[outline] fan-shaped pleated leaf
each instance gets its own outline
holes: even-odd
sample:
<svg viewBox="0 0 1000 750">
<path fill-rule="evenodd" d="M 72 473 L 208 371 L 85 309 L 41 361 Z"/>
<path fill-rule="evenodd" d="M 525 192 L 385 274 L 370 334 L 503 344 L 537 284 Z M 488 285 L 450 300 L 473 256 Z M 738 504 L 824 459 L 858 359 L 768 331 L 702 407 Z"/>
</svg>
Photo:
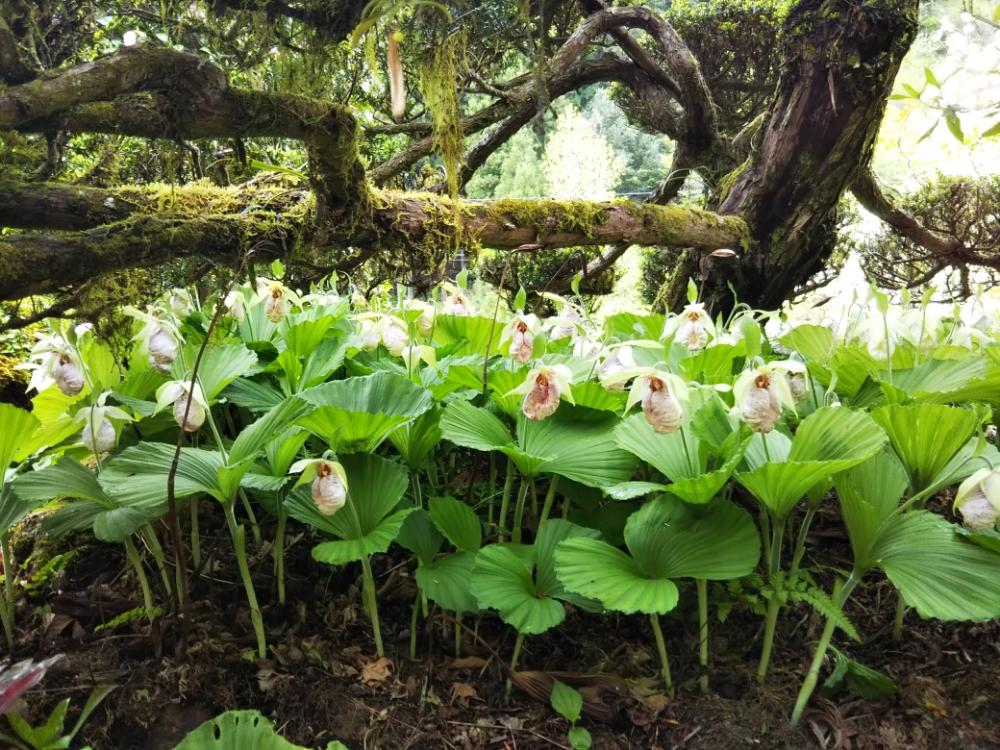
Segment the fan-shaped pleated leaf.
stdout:
<svg viewBox="0 0 1000 750">
<path fill-rule="evenodd" d="M 985 360 L 976 356 L 959 359 L 931 359 L 912 369 L 900 371 L 893 371 L 891 381 L 892 386 L 905 392 L 915 399 L 936 401 L 936 397 L 945 396 L 950 393 L 958 392 L 975 382 L 984 380 L 988 371 L 988 366 Z M 888 372 L 881 380 L 888 381 Z"/>
<path fill-rule="evenodd" d="M 908 482 L 908 475 L 893 452 L 887 448 L 868 460 L 836 476 L 834 482 L 841 507 L 841 511 L 853 549 L 856 564 L 864 568 L 870 566 L 872 552 L 882 526 L 897 509 Z"/>
<path fill-rule="evenodd" d="M 298 455 L 301 448 L 309 437 L 309 432 L 299 427 L 293 426 L 284 429 L 264 445 L 263 450 L 269 473 L 273 476 L 279 476 L 286 477 L 291 466 Z"/>
<path fill-rule="evenodd" d="M 798 352 L 805 358 L 823 363 L 827 362 L 835 350 L 835 340 L 831 330 L 823 326 L 802 323 L 780 337 L 781 344 L 788 349 Z"/>
<path fill-rule="evenodd" d="M 565 611 L 561 602 L 544 595 L 538 596 L 530 567 L 513 551 L 504 545 L 492 544 L 477 552 L 472 578 L 472 588 L 480 608 L 496 609 L 502 619 L 521 633 L 530 634 L 542 633 L 559 624 L 565 618 Z"/>
<path fill-rule="evenodd" d="M 223 393 L 226 399 L 239 406 L 248 409 L 253 412 L 265 412 L 281 403 L 285 398 L 282 392 L 269 383 L 257 381 L 247 378 L 240 378 L 230 383 Z"/>
<path fill-rule="evenodd" d="M 584 407 L 596 410 L 620 413 L 626 401 L 627 395 L 625 391 L 608 391 L 600 383 L 593 380 L 588 380 L 574 384 L 571 389 L 574 401 L 577 406 Z"/>
<path fill-rule="evenodd" d="M 540 633 L 560 623 L 566 614 L 560 599 L 593 610 L 596 605 L 564 589 L 555 572 L 554 550 L 561 541 L 571 538 L 598 536 L 597 532 L 560 519 L 550 519 L 540 526 L 536 543 L 529 548 L 518 549 L 515 545 L 495 544 L 484 547 L 477 555 L 471 586 L 481 607 L 497 609 L 503 620 L 525 634 Z"/>
<path fill-rule="evenodd" d="M 227 711 L 226 712 L 200 725 L 186 736 L 173 750 L 309 750 L 304 747 L 285 740 L 276 733 L 270 721 L 256 710 Z"/>
<path fill-rule="evenodd" d="M 600 601 L 607 609 L 625 613 L 663 614 L 673 609 L 678 602 L 678 590 L 673 581 L 663 578 L 648 578 L 641 573 L 633 559 L 618 549 L 600 540 L 589 538 L 575 538 L 561 542 L 556 553 L 556 568 L 559 579 L 567 590 Z"/>
<path fill-rule="evenodd" d="M 418 417 L 413 421 L 398 428 L 389 435 L 389 439 L 403 457 L 411 469 L 416 470 L 435 447 L 442 436 L 440 424 L 442 410 L 436 406 Z"/>
<path fill-rule="evenodd" d="M 326 339 L 313 349 L 304 359 L 299 380 L 299 388 L 307 388 L 321 383 L 343 364 L 348 347 L 348 339 Z"/>
<path fill-rule="evenodd" d="M 436 527 L 457 549 L 473 553 L 479 550 L 481 543 L 481 524 L 479 518 L 467 504 L 451 497 L 432 497 L 428 502 L 430 518 Z"/>
<path fill-rule="evenodd" d="M 99 479 L 102 488 L 119 502 L 125 505 L 141 505 L 167 501 L 167 479 L 174 454 L 175 446 L 163 443 L 144 442 L 126 449 L 105 464 Z M 182 498 L 201 493 L 207 493 L 222 501 L 228 501 L 232 498 L 223 495 L 218 473 L 223 464 L 221 455 L 216 452 L 193 448 L 182 448 L 174 484 L 175 498 Z"/>
<path fill-rule="evenodd" d="M 756 526 L 748 513 L 729 501 L 718 499 L 704 506 L 689 505 L 667 496 L 648 502 L 629 518 L 624 533 L 626 544 L 641 571 L 648 577 L 665 578 L 681 578 L 688 577 L 712 580 L 724 580 L 742 577 L 752 572 L 759 558 L 759 536 Z"/>
<path fill-rule="evenodd" d="M 617 484 L 630 479 L 636 463 L 632 455 L 615 444 L 614 438 L 617 416 L 585 420 L 577 418 L 578 410 L 564 406 L 559 412 L 544 420 L 533 422 L 521 416 L 518 423 L 519 445 L 524 451 L 532 455 L 548 457 L 539 471 L 556 474 L 588 486 L 601 487 Z"/>
<path fill-rule="evenodd" d="M 290 493 L 285 502 L 285 508 L 291 517 L 313 526 L 325 534 L 337 537 L 346 543 L 330 542 L 319 545 L 314 551 L 314 558 L 333 564 L 361 559 L 360 555 L 385 551 L 394 539 L 406 517 L 415 508 L 408 508 L 394 512 L 407 487 L 407 473 L 403 467 L 393 461 L 368 454 L 340 456 L 340 461 L 346 472 L 349 489 L 344 507 L 332 515 L 323 515 L 315 508 L 308 487 L 303 486 Z"/>
<path fill-rule="evenodd" d="M 605 493 L 614 500 L 629 500 L 655 493 L 660 493 L 666 491 L 667 485 L 659 483 L 642 481 L 629 481 L 610 486 L 604 488 Z"/>
<path fill-rule="evenodd" d="M 311 411 L 313 407 L 303 399 L 293 396 L 282 401 L 240 432 L 229 449 L 228 462 L 233 465 L 254 457 L 278 434 L 284 431 L 296 421 Z"/>
<path fill-rule="evenodd" d="M 149 522 L 162 516 L 166 510 L 166 490 L 160 497 L 144 499 L 140 502 L 131 497 L 125 498 L 116 498 L 105 492 L 94 473 L 72 458 L 65 457 L 57 463 L 43 469 L 22 475 L 15 484 L 15 490 L 22 499 L 30 502 L 25 508 L 57 498 L 68 498 L 71 504 L 65 508 L 66 514 L 81 511 L 81 505 L 92 505 L 91 511 L 86 513 L 96 537 L 102 541 L 121 542 Z"/>
<path fill-rule="evenodd" d="M 497 450 L 506 445 L 512 445 L 514 441 L 509 430 L 502 420 L 490 411 L 473 405 L 465 401 L 454 401 L 445 408 L 441 420 L 441 428 L 443 437 L 456 445 L 482 451 Z"/>
<path fill-rule="evenodd" d="M 815 411 L 800 424 L 789 450 L 787 462 L 778 463 L 766 462 L 749 471 L 736 474 L 737 481 L 749 490 L 778 519 L 784 518 L 799 500 L 813 488 L 838 473 L 867 460 L 882 448 L 886 440 L 884 433 L 866 414 L 842 407 L 825 407 Z M 752 447 L 747 451 L 748 463 L 751 455 L 760 456 Z M 772 433 L 761 438 L 770 446 Z"/>
<path fill-rule="evenodd" d="M 0 484 L 3 480 L 3 475 L 11 464 L 19 462 L 28 456 L 26 448 L 32 435 L 40 426 L 39 420 L 29 412 L 7 403 L 0 403 Z"/>
<path fill-rule="evenodd" d="M 657 434 L 642 413 L 635 413 L 623 419 L 614 432 L 614 441 L 621 448 L 635 455 L 672 480 L 699 475 L 698 456 L 699 446 L 697 436 L 690 430 L 681 430 L 668 434 Z"/>
<path fill-rule="evenodd" d="M 421 589 L 430 600 L 447 610 L 462 613 L 473 613 L 479 611 L 479 604 L 471 588 L 471 584 L 476 558 L 476 554 L 465 552 L 458 552 L 435 559 L 418 567 L 415 575 L 417 582 Z"/>
<path fill-rule="evenodd" d="M 499 343 L 503 328 L 503 323 L 490 317 L 478 316 L 454 316 L 439 313 L 435 316 L 433 338 L 435 345 L 448 350 L 449 354 L 460 356 L 467 355 L 476 355 L 482 357 L 499 353 Z"/>
<path fill-rule="evenodd" d="M 975 621 L 1000 618 L 1000 555 L 966 540 L 956 533 L 955 527 L 943 518 L 927 511 L 912 511 L 895 517 L 883 532 L 873 551 L 873 559 L 886 573 L 908 605 L 913 606 L 921 616 L 945 620 Z"/>
<path fill-rule="evenodd" d="M 956 407 L 926 403 L 911 405 L 892 405 L 879 408 L 871 413 L 872 417 L 888 436 L 896 453 L 909 473 L 913 489 L 918 492 L 928 486 L 969 439 L 979 423 L 979 416 L 972 410 Z"/>
<path fill-rule="evenodd" d="M 516 420 L 520 414 L 524 395 L 510 392 L 521 385 L 526 379 L 530 371 L 529 367 L 521 367 L 514 371 L 507 369 L 506 363 L 501 362 L 490 373 L 487 382 L 491 400 L 502 413 L 511 418 Z"/>
<path fill-rule="evenodd" d="M 257 355 L 241 344 L 215 345 L 211 344 L 206 347 L 199 363 L 197 373 L 198 381 L 207 399 L 213 400 L 232 382 L 237 378 L 249 374 L 257 363 Z M 196 349 L 188 348 L 184 358 L 178 357 L 173 366 L 173 376 L 179 380 L 190 380 L 190 370 L 184 368 L 193 364 L 197 355 Z"/>
<path fill-rule="evenodd" d="M 993 530 L 983 531 L 975 531 L 963 528 L 957 528 L 956 531 L 967 539 L 984 548 L 1000 555 L 1000 531 Z"/>
<path fill-rule="evenodd" d="M 689 503 L 698 504 L 704 504 L 710 502 L 725 486 L 735 469 L 741 462 L 750 440 L 749 436 L 741 441 L 735 440 L 726 442 L 732 447 L 722 453 L 728 456 L 725 462 L 717 469 L 691 478 L 678 478 L 666 487 L 667 491 Z"/>
<path fill-rule="evenodd" d="M 289 325 L 283 326 L 281 338 L 288 350 L 293 353 L 296 357 L 303 358 L 307 356 L 319 346 L 336 320 L 333 316 L 325 315 L 311 320 L 295 320 Z"/>
<path fill-rule="evenodd" d="M 374 451 L 391 432 L 422 414 L 433 406 L 432 394 L 403 377 L 385 372 L 377 372 L 369 376 L 355 377 L 323 384 L 302 392 L 299 396 L 317 408 L 300 419 L 299 423 L 324 439 L 338 452 Z"/>
<path fill-rule="evenodd" d="M 428 512 L 422 508 L 418 508 L 408 515 L 396 538 L 396 543 L 415 554 L 420 565 L 426 565 L 433 561 L 438 554 L 445 540 L 444 536 L 437 530 Z"/>
</svg>

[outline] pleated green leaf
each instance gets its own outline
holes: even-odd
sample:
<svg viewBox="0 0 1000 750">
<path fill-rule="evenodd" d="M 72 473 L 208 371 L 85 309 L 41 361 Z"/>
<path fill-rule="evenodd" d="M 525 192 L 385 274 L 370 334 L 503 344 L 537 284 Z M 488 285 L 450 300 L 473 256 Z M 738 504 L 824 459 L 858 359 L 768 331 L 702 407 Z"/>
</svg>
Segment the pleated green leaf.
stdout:
<svg viewBox="0 0 1000 750">
<path fill-rule="evenodd" d="M 927 511 L 912 511 L 894 517 L 879 539 L 872 556 L 900 592 L 905 601 L 924 617 L 944 620 L 979 621 L 1000 617 L 1000 555 L 964 539 L 946 519 Z"/>
<path fill-rule="evenodd" d="M 911 405 L 889 405 L 873 411 L 870 416 L 887 434 L 895 451 L 908 471 L 914 491 L 920 491 L 928 486 L 969 439 L 978 425 L 980 418 L 975 411 L 958 407 L 926 403 Z"/>
<path fill-rule="evenodd" d="M 432 497 L 428 503 L 430 517 L 436 528 L 459 550 L 475 553 L 480 549 L 482 535 L 480 519 L 467 504 L 451 497 Z"/>
<path fill-rule="evenodd" d="M 441 420 L 441 428 L 443 437 L 456 445 L 482 451 L 490 451 L 497 450 L 506 445 L 512 445 L 514 441 L 510 431 L 500 418 L 486 409 L 474 406 L 466 401 L 454 401 L 445 408 Z"/>
<path fill-rule="evenodd" d="M 190 733 L 176 746 L 174 750 L 308 750 L 307 748 L 292 743 L 279 736 L 268 719 L 256 710 L 227 711 L 203 723 Z"/>
<path fill-rule="evenodd" d="M 374 451 L 390 433 L 421 415 L 433 406 L 433 398 L 429 392 L 401 376 L 385 372 L 377 372 L 369 376 L 354 377 L 322 384 L 302 392 L 299 396 L 316 408 L 299 420 L 300 424 L 325 440 L 334 450 L 345 453 Z"/>
<path fill-rule="evenodd" d="M 551 597 L 537 594 L 531 570 L 515 552 L 503 545 L 494 544 L 481 549 L 476 555 L 472 579 L 472 585 L 479 607 L 498 610 L 500 618 L 520 632 L 528 635 L 542 633 L 559 624 L 565 618 L 565 610 L 562 603 Z"/>
<path fill-rule="evenodd" d="M 0 403 L 0 460 L 0 483 L 3 483 L 3 475 L 11 464 L 19 462 L 27 457 L 26 447 L 30 444 L 30 439 L 32 435 L 40 426 L 39 420 L 29 412 L 7 403 Z"/>
<path fill-rule="evenodd" d="M 415 575 L 418 585 L 430 600 L 447 610 L 460 613 L 474 613 L 479 611 L 479 605 L 476 597 L 472 592 L 471 584 L 476 557 L 474 553 L 458 552 L 434 560 L 418 567 Z"/>
<path fill-rule="evenodd" d="M 589 419 L 579 418 L 580 410 L 564 405 L 557 413 L 544 420 L 533 422 L 521 415 L 518 425 L 519 445 L 528 454 L 547 457 L 540 467 L 541 472 L 556 474 L 588 486 L 597 487 L 611 486 L 629 480 L 637 463 L 632 455 L 615 444 L 614 437 L 618 419 L 612 416 Z"/>
</svg>

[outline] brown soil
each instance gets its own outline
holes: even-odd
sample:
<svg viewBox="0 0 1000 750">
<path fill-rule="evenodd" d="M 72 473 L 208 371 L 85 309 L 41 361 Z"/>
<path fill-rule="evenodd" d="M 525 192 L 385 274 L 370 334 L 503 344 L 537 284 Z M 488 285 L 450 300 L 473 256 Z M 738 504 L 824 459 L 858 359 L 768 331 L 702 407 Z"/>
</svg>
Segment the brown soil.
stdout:
<svg viewBox="0 0 1000 750">
<path fill-rule="evenodd" d="M 566 724 L 547 704 L 515 690 L 509 705 L 503 700 L 506 675 L 489 650 L 469 636 L 464 639 L 463 661 L 454 661 L 452 622 L 434 615 L 420 624 L 418 661 L 407 659 L 413 585 L 402 556 L 384 555 L 375 564 L 385 642 L 392 669 L 379 671 L 353 565 L 337 571 L 310 560 L 311 538 L 294 528 L 288 558 L 288 605 L 276 605 L 268 550 L 259 548 L 252 565 L 268 628 L 270 655 L 265 661 L 254 660 L 252 629 L 225 533 L 206 509 L 201 537 L 209 562 L 193 587 L 195 611 L 184 656 L 176 653 L 179 629 L 169 613 L 152 632 L 145 620 L 95 635 L 95 627 L 140 603 L 139 591 L 118 547 L 81 538 L 68 568 L 32 593 L 19 609 L 19 656 L 67 655 L 28 696 L 28 713 L 36 719 L 59 699 L 73 697 L 72 718 L 94 684 L 112 682 L 119 686 L 91 718 L 80 738 L 100 750 L 165 750 L 205 719 L 230 708 L 256 708 L 268 715 L 286 738 L 313 748 L 338 738 L 354 750 L 424 748 L 567 748 Z M 561 628 L 526 640 L 522 669 L 610 673 L 625 678 L 624 689 L 603 694 L 611 709 L 607 723 L 584 718 L 596 748 L 906 748 L 1000 748 L 1000 623 L 955 625 L 923 621 L 911 613 L 901 642 L 890 638 L 895 599 L 890 587 L 874 578 L 850 607 L 850 615 L 865 639 L 863 646 L 837 641 L 852 657 L 895 678 L 900 690 L 894 698 L 871 702 L 846 695 L 816 696 L 801 728 L 791 728 L 786 721 L 822 622 L 799 604 L 782 614 L 772 673 L 762 688 L 753 681 L 762 620 L 738 606 L 724 623 L 712 622 L 712 696 L 698 693 L 694 613 L 685 608 L 663 622 L 679 695 L 668 701 L 655 678 L 657 658 L 646 618 L 590 615 L 572 610 Z M 514 634 L 491 614 L 479 619 L 478 633 L 492 648 L 509 659 Z M 836 526 L 819 524 L 816 538 L 824 550 L 845 551 Z M 22 556 L 30 551 L 31 535 L 20 542 Z"/>
</svg>

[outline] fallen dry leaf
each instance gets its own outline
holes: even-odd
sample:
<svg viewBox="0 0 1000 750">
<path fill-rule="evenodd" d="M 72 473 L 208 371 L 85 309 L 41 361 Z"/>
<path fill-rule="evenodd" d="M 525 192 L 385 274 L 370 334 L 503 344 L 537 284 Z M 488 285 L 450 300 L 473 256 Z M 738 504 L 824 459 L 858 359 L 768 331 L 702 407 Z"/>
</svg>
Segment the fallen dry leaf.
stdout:
<svg viewBox="0 0 1000 750">
<path fill-rule="evenodd" d="M 487 665 L 487 660 L 477 656 L 467 656 L 469 657 L 455 658 L 449 663 L 448 668 L 457 670 L 462 669 L 480 669 Z"/>
<path fill-rule="evenodd" d="M 391 674 L 393 665 L 390 659 L 386 657 L 380 657 L 374 661 L 366 664 L 362 668 L 362 681 L 366 684 L 382 683 L 387 680 Z"/>
<path fill-rule="evenodd" d="M 470 700 L 479 698 L 477 691 L 470 683 L 464 682 L 456 682 L 452 685 L 451 692 L 451 702 L 457 701 L 466 707 Z"/>
</svg>

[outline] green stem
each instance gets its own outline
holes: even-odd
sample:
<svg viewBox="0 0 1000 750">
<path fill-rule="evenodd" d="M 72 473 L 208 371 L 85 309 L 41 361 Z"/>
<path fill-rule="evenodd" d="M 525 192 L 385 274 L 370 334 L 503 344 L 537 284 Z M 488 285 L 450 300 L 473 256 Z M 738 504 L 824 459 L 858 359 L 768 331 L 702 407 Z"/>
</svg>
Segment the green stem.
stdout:
<svg viewBox="0 0 1000 750">
<path fill-rule="evenodd" d="M 167 567 L 165 555 L 163 550 L 160 544 L 156 533 L 152 526 L 146 524 L 140 531 L 142 537 L 145 541 L 153 558 L 162 580 L 168 597 L 172 596 L 172 591 L 170 577 Z"/>
<path fill-rule="evenodd" d="M 516 637 L 513 651 L 509 668 L 511 673 L 515 671 L 522 648 L 525 636 L 525 634 L 519 631 Z M 505 687 L 505 697 L 509 699 L 511 692 L 512 683 L 509 675 Z"/>
<path fill-rule="evenodd" d="M 897 605 L 894 620 L 892 635 L 893 641 L 898 641 L 901 639 L 907 607 L 904 598 L 897 591 Z"/>
<path fill-rule="evenodd" d="M 804 554 L 807 537 L 812 523 L 818 509 L 818 505 L 814 505 L 810 503 L 799 529 L 790 569 L 791 574 L 794 575 L 799 569 L 800 564 Z"/>
<path fill-rule="evenodd" d="M 510 499 L 512 493 L 514 470 L 514 465 L 512 460 L 508 459 L 507 468 L 498 522 L 498 541 L 503 543 L 506 523 Z"/>
<path fill-rule="evenodd" d="M 141 559 L 130 536 L 126 537 L 124 542 L 127 556 L 135 571 L 142 591 L 145 612 L 151 624 L 155 619 L 153 613 L 154 606 L 149 582 L 143 567 Z"/>
<path fill-rule="evenodd" d="M 422 490 L 419 477 L 419 472 L 414 470 L 411 474 L 411 482 L 413 490 L 414 502 L 415 507 L 419 508 L 423 508 Z"/>
<path fill-rule="evenodd" d="M 277 528 L 275 533 L 274 550 L 274 567 L 279 604 L 285 604 L 286 600 L 285 573 L 285 543 L 287 520 L 287 513 L 284 508 L 281 496 L 279 494 L 277 512 Z"/>
<path fill-rule="evenodd" d="M 542 510 L 539 519 L 539 527 L 547 520 L 550 514 L 555 498 L 559 480 L 559 475 L 552 475 L 550 484 L 544 500 Z"/>
<path fill-rule="evenodd" d="M 241 487 L 238 492 L 241 502 L 250 524 L 255 543 L 258 547 L 262 542 L 262 535 L 254 512 L 246 492 Z"/>
<path fill-rule="evenodd" d="M 234 545 L 234 549 L 240 574 L 245 590 L 250 610 L 251 620 L 255 631 L 259 658 L 265 658 L 267 650 L 262 616 L 258 604 L 252 579 L 249 569 L 246 553 L 245 529 L 242 525 L 237 523 L 234 509 L 235 503 L 231 501 L 223 504 L 224 512 L 227 523 Z"/>
<path fill-rule="evenodd" d="M 759 509 L 759 522 L 761 533 L 765 567 L 770 571 L 771 565 L 770 555 L 771 531 L 770 516 L 765 506 L 761 505 Z"/>
<path fill-rule="evenodd" d="M 375 584 L 369 558 L 366 556 L 362 558 L 363 584 L 362 592 L 364 603 L 371 621 L 377 656 L 382 657 L 384 653 L 377 607 Z"/>
<path fill-rule="evenodd" d="M 660 660 L 662 675 L 664 681 L 664 685 L 668 696 L 673 697 L 673 687 L 672 680 L 667 652 L 663 635 L 659 621 L 659 615 L 655 614 L 650 614 L 650 620 Z"/>
<path fill-rule="evenodd" d="M 200 510 L 200 502 L 198 497 L 194 497 L 190 502 L 190 542 L 192 558 L 192 565 L 197 572 L 201 567 L 200 530 L 199 514 Z"/>
<path fill-rule="evenodd" d="M 421 593 L 418 591 L 414 599 L 411 615 L 409 652 L 410 660 L 415 662 L 416 658 L 417 636 L 417 630 L 418 618 L 420 610 Z"/>
<path fill-rule="evenodd" d="M 833 619 L 828 618 L 818 643 L 809 670 L 798 695 L 791 718 L 791 724 L 797 725 L 818 682 L 819 673 L 822 663 L 836 627 Z M 854 570 L 844 585 L 837 590 L 835 585 L 833 600 L 836 606 L 842 608 L 860 579 L 858 571 Z"/>
<path fill-rule="evenodd" d="M 776 590 L 776 579 L 780 568 L 782 545 L 784 533 L 785 519 L 781 519 L 776 521 L 772 530 L 769 560 L 769 583 L 773 589 L 770 596 L 766 614 L 764 640 L 759 664 L 756 676 L 758 683 L 762 683 L 766 676 L 773 648 L 777 620 L 781 607 L 780 592 Z"/>
<path fill-rule="evenodd" d="M 9 533 L 5 530 L 0 536 L 0 550 L 2 548 L 4 581 L 4 593 L 0 600 L 0 618 L 2 622 L 9 655 L 13 653 L 14 645 L 14 616 L 15 610 L 12 604 L 13 598 L 13 585 L 12 580 L 15 569 L 11 555 L 9 541 Z"/>
<path fill-rule="evenodd" d="M 699 634 L 699 662 L 701 670 L 699 681 L 701 692 L 706 695 L 710 693 L 708 668 L 709 664 L 709 631 L 707 585 L 707 581 L 703 579 L 695 579 L 698 602 Z"/>
<path fill-rule="evenodd" d="M 516 544 L 521 542 L 523 517 L 528 488 L 532 481 L 522 475 L 521 483 L 515 508 L 512 532 L 512 542 Z"/>
<path fill-rule="evenodd" d="M 698 468 L 693 464 L 689 448 L 683 426 L 679 426 L 679 431 L 688 467 L 692 474 L 696 474 L 700 473 Z"/>
<path fill-rule="evenodd" d="M 490 462 L 489 469 L 489 480 L 487 493 L 488 513 L 488 527 L 492 527 L 494 523 L 495 513 L 495 491 L 498 473 L 496 463 L 496 452 L 490 452 L 489 457 Z"/>
</svg>

